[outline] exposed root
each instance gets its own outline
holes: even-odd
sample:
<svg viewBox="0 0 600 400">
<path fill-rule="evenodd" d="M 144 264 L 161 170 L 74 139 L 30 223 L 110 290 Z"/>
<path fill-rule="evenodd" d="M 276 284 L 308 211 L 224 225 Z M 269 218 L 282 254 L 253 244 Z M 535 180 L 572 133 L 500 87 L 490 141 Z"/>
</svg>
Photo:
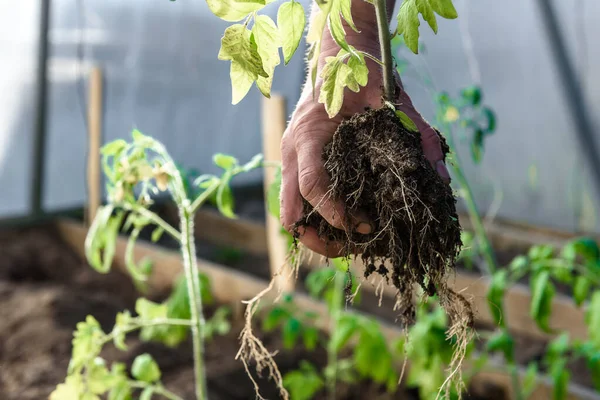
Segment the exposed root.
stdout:
<svg viewBox="0 0 600 400">
<path fill-rule="evenodd" d="M 365 280 L 375 273 L 383 277 L 376 287 L 376 295 L 383 293 L 383 279 L 395 286 L 398 292 L 394 309 L 399 312 L 399 318 L 405 327 L 414 323 L 416 312 L 414 287 L 419 287 L 425 292 L 421 301 L 437 295 L 450 320 L 450 325 L 447 333 L 456 343 L 446 387 L 454 382 L 460 382 L 460 367 L 465 355 L 467 345 L 472 336 L 473 316 L 469 302 L 460 294 L 454 292 L 447 287 L 448 274 L 454 270 L 461 243 L 455 196 L 423 155 L 420 134 L 406 129 L 391 109 L 386 107 L 356 115 L 340 124 L 331 143 L 326 146 L 323 153 L 324 164 L 330 178 L 331 184 L 327 197 L 344 200 L 344 226 L 353 226 L 351 215 L 360 210 L 367 215 L 374 228 L 370 234 L 365 235 L 349 230 L 339 230 L 328 224 L 308 202 L 304 203 L 303 217 L 295 225 L 296 233 L 300 227 L 311 226 L 325 241 L 342 243 L 344 255 L 359 254 L 366 268 L 364 274 Z M 440 135 L 443 153 L 447 154 L 450 150 Z"/>
<path fill-rule="evenodd" d="M 297 278 L 298 271 L 304 253 L 301 248 L 297 246 L 293 246 L 285 262 L 272 277 L 271 281 L 267 287 L 250 300 L 241 302 L 247 306 L 244 315 L 245 321 L 244 326 L 239 335 L 240 343 L 240 348 L 235 358 L 241 360 L 248 375 L 254 386 L 256 398 L 260 400 L 266 400 L 260 394 L 260 389 L 258 384 L 251 374 L 248 366 L 254 361 L 256 364 L 256 372 L 261 377 L 266 370 L 268 377 L 274 380 L 279 390 L 280 396 L 285 400 L 289 400 L 289 394 L 283 385 L 283 379 L 281 374 L 274 359 L 277 352 L 270 353 L 259 338 L 253 333 L 252 324 L 252 320 L 257 310 L 261 300 L 267 296 L 274 288 L 279 277 L 283 276 L 289 279 L 293 276 Z M 278 287 L 275 302 L 278 301 L 282 293 L 281 287 Z M 285 274 L 288 265 L 292 266 L 287 274 Z"/>
</svg>

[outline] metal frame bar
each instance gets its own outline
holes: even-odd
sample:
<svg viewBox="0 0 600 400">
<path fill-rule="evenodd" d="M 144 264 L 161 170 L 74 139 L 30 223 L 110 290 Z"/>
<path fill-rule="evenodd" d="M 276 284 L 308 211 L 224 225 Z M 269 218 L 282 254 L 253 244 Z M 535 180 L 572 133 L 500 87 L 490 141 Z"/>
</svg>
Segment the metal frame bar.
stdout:
<svg viewBox="0 0 600 400">
<path fill-rule="evenodd" d="M 47 100 L 48 84 L 48 68 L 49 38 L 50 14 L 51 0 L 40 0 L 41 4 L 40 17 L 38 64 L 36 79 L 38 85 L 37 89 L 35 123 L 32 154 L 32 176 L 30 194 L 30 215 L 35 216 L 43 214 L 42 205 L 44 186 L 44 170 L 46 157 Z"/>
<path fill-rule="evenodd" d="M 570 111 L 575 127 L 574 134 L 582 152 L 591 169 L 592 179 L 596 188 L 597 200 L 600 200 L 600 155 L 595 138 L 596 131 L 590 116 L 586 100 L 574 67 L 569 58 L 563 35 L 561 31 L 552 0 L 537 0 L 541 15 L 541 19 L 544 25 L 548 42 L 558 69 L 567 105 Z"/>
</svg>

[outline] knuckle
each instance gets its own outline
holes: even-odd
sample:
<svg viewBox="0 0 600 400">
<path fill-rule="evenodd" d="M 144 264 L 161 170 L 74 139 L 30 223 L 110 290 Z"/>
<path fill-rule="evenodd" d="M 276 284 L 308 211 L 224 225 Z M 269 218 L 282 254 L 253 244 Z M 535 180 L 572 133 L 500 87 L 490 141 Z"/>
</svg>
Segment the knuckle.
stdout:
<svg viewBox="0 0 600 400">
<path fill-rule="evenodd" d="M 305 199 L 311 203 L 316 200 L 320 190 L 321 177 L 316 168 L 311 166 L 305 168 L 299 172 L 299 181 L 300 193 Z"/>
</svg>

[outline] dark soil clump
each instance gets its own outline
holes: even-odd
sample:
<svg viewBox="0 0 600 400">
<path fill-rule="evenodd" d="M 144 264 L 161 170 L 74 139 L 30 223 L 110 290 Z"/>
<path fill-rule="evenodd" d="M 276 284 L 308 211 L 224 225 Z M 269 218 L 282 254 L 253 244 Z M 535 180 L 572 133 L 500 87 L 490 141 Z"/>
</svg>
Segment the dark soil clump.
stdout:
<svg viewBox="0 0 600 400">
<path fill-rule="evenodd" d="M 392 109 L 385 107 L 356 115 L 340 124 L 331 143 L 324 148 L 323 159 L 331 180 L 330 196 L 344 201 L 345 227 L 352 227 L 350 215 L 358 210 L 366 213 L 373 225 L 372 233 L 367 235 L 333 228 L 305 201 L 304 218 L 296 224 L 296 230 L 303 226 L 315 227 L 321 239 L 342 244 L 347 255 L 360 253 L 366 267 L 365 278 L 377 271 L 398 289 L 398 304 L 404 323 L 411 323 L 414 317 L 413 287 L 418 284 L 427 296 L 437 296 L 451 318 L 451 330 L 460 337 L 473 325 L 473 316 L 469 303 L 460 295 L 450 290 L 446 283 L 448 273 L 455 268 L 455 260 L 461 247 L 460 227 L 456 210 L 456 199 L 449 185 L 445 183 L 424 157 L 420 135 L 405 128 Z M 444 155 L 450 152 L 446 142 L 440 134 Z"/>
</svg>

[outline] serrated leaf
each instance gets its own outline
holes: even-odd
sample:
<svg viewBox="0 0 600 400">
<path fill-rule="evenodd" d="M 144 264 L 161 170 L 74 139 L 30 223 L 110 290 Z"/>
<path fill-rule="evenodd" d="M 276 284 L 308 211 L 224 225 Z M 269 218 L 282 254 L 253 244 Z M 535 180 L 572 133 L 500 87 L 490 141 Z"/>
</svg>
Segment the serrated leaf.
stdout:
<svg viewBox="0 0 600 400">
<path fill-rule="evenodd" d="M 145 353 L 136 357 L 133 362 L 131 369 L 131 372 L 134 378 L 143 382 L 152 383 L 157 381 L 161 378 L 161 373 L 159 368 L 155 361 L 149 353 Z"/>
<path fill-rule="evenodd" d="M 248 92 L 253 82 L 257 80 L 259 76 L 266 78 L 270 77 L 263 67 L 263 61 L 259 55 L 256 43 L 252 40 L 252 32 L 241 24 L 236 24 L 227 28 L 221 40 L 221 47 L 218 56 L 218 60 L 231 60 L 231 66 L 230 73 L 232 84 L 232 103 L 236 104 L 243 99 Z"/>
<path fill-rule="evenodd" d="M 309 26 L 309 30 L 306 37 L 307 43 L 310 45 L 308 55 L 308 61 L 311 78 L 312 88 L 315 89 L 317 75 L 319 56 L 320 57 L 322 37 L 328 20 L 328 16 L 331 8 L 332 1 L 318 3 L 319 7 L 318 12 L 311 12 L 311 22 Z"/>
<path fill-rule="evenodd" d="M 494 319 L 494 323 L 499 326 L 505 326 L 503 300 L 507 284 L 507 270 L 499 270 L 493 275 L 487 297 L 490 311 Z"/>
<path fill-rule="evenodd" d="M 312 270 L 308 275 L 306 279 L 305 284 L 309 292 L 312 297 L 319 298 L 327 286 L 329 286 L 333 283 L 333 279 L 335 275 L 335 270 L 327 268 Z"/>
<path fill-rule="evenodd" d="M 125 331 L 129 325 L 131 321 L 131 315 L 128 310 L 123 312 L 118 313 L 116 317 L 116 322 L 113 330 L 114 340 L 115 347 L 123 351 L 127 351 L 127 347 L 125 343 Z"/>
<path fill-rule="evenodd" d="M 587 277 L 583 276 L 578 276 L 575 280 L 573 287 L 573 294 L 575 302 L 577 306 L 581 306 L 587 298 L 589 291 L 591 287 L 591 281 Z"/>
<path fill-rule="evenodd" d="M 323 84 L 320 91 L 319 102 L 325 105 L 325 108 L 330 118 L 335 117 L 339 112 L 343 104 L 344 94 L 344 90 L 348 76 L 353 71 L 346 64 L 333 57 L 329 57 L 328 62 L 322 72 Z"/>
<path fill-rule="evenodd" d="M 126 381 L 119 381 L 116 385 L 112 387 L 108 395 L 108 400 L 132 400 L 131 389 L 129 385 Z"/>
<path fill-rule="evenodd" d="M 225 21 L 232 22 L 236 22 L 241 20 L 251 13 L 259 10 L 267 4 L 267 0 L 206 0 L 209 8 L 213 14 Z"/>
<path fill-rule="evenodd" d="M 293 0 L 280 5 L 277 16 L 277 24 L 279 28 L 285 65 L 287 65 L 293 56 L 297 49 L 301 40 L 305 27 L 306 19 L 304 9 L 301 3 Z"/>
<path fill-rule="evenodd" d="M 328 17 L 328 24 L 331 35 L 334 40 L 340 47 L 348 52 L 353 53 L 353 49 L 347 43 L 345 30 L 343 25 L 342 18 L 348 16 L 349 20 L 346 20 L 353 29 L 356 30 L 351 15 L 351 0 L 327 0 L 331 3 L 330 10 Z"/>
<path fill-rule="evenodd" d="M 437 20 L 434 11 L 432 7 L 429 3 L 429 0 L 416 0 L 416 4 L 418 11 L 422 14 L 423 18 L 429 25 L 433 31 L 436 35 L 438 30 Z"/>
<path fill-rule="evenodd" d="M 368 75 L 369 71 L 363 54 L 359 54 L 358 57 L 353 55 L 349 59 L 347 64 L 350 68 L 352 72 L 352 76 L 358 85 L 362 86 L 366 86 L 368 82 Z"/>
<path fill-rule="evenodd" d="M 48 400 L 80 400 L 81 394 L 85 387 L 80 374 L 76 375 L 71 375 L 66 378 L 65 382 L 58 385 L 55 389 L 50 395 Z"/>
<path fill-rule="evenodd" d="M 419 131 L 415 123 L 405 113 L 397 109 L 396 114 L 402 123 L 403 126 L 407 129 L 413 132 L 419 132 Z"/>
<path fill-rule="evenodd" d="M 531 316 L 536 322 L 539 328 L 545 332 L 550 332 L 549 322 L 551 314 L 552 302 L 556 290 L 550 279 L 550 274 L 546 271 L 541 271 L 530 281 L 532 296 L 530 311 Z"/>
<path fill-rule="evenodd" d="M 232 156 L 220 153 L 216 153 L 218 154 L 214 154 L 213 159 L 214 164 L 221 168 L 225 170 L 229 170 L 231 169 L 238 164 L 238 160 L 234 157 Z"/>
<path fill-rule="evenodd" d="M 402 35 L 405 43 L 408 48 L 416 54 L 418 53 L 419 27 L 420 26 L 419 11 L 414 1 L 415 0 L 408 0 L 402 2 L 397 18 L 398 25 L 397 26 L 397 30 L 398 34 Z"/>
<path fill-rule="evenodd" d="M 231 62 L 230 71 L 230 78 L 232 85 L 232 104 L 235 105 L 239 103 L 247 94 L 251 88 L 254 81 L 259 78 L 253 74 L 249 71 L 244 68 L 241 64 L 234 60 Z"/>
<path fill-rule="evenodd" d="M 72 342 L 72 357 L 69 366 L 69 372 L 75 371 L 82 367 L 87 361 L 92 359 L 100 353 L 102 347 L 100 341 L 104 334 L 98 321 L 92 316 L 89 314 L 86 318 L 85 322 L 79 322 L 76 326 L 76 330 Z"/>
<path fill-rule="evenodd" d="M 257 82 L 257 86 L 263 95 L 268 98 L 270 97 L 271 88 L 275 67 L 280 64 L 279 48 L 281 44 L 279 30 L 271 18 L 265 15 L 256 15 L 254 25 L 252 29 L 253 38 L 256 43 L 258 52 L 262 60 L 262 64 L 265 71 L 268 75 L 268 77 L 259 76 Z"/>
<path fill-rule="evenodd" d="M 442 17 L 448 19 L 454 19 L 458 17 L 457 12 L 451 0 L 429 0 L 429 2 L 436 13 Z"/>
</svg>

